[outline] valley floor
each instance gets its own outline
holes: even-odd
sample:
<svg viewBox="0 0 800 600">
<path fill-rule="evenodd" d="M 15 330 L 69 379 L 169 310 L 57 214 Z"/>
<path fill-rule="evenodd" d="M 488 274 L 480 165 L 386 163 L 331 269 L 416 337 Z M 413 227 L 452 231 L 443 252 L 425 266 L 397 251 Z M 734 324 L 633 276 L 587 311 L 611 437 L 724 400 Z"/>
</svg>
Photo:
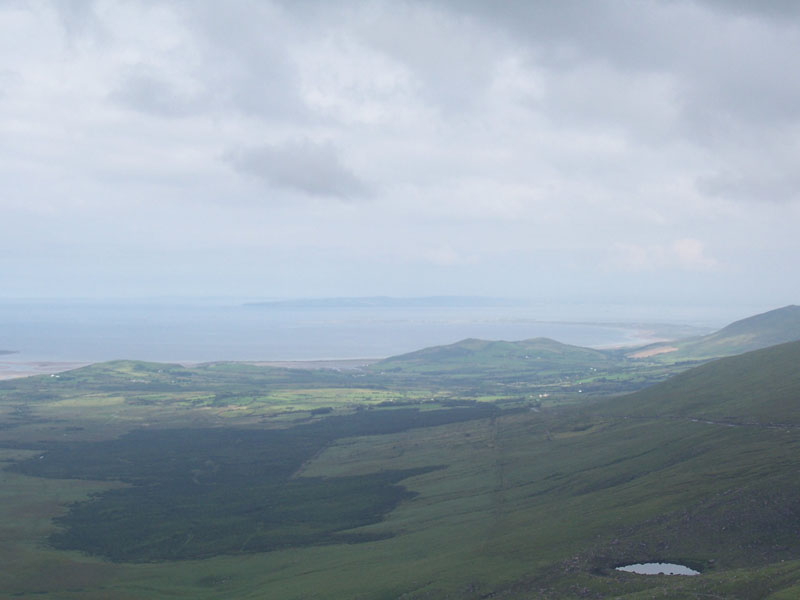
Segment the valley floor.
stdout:
<svg viewBox="0 0 800 600">
<path fill-rule="evenodd" d="M 0 383 L 0 560 L 0 596 L 90 600 L 268 598 L 292 600 L 388 599 L 677 598 L 790 599 L 800 591 L 800 428 L 800 374 L 796 370 L 800 344 L 789 344 L 698 367 L 633 395 L 605 398 L 562 392 L 551 395 L 502 391 L 469 393 L 461 370 L 451 379 L 424 374 L 418 379 L 382 379 L 364 368 L 307 370 L 224 363 L 188 367 L 122 361 Z M 679 563 L 701 572 L 697 577 L 643 576 L 615 571 L 618 565 L 653 561 Z"/>
</svg>

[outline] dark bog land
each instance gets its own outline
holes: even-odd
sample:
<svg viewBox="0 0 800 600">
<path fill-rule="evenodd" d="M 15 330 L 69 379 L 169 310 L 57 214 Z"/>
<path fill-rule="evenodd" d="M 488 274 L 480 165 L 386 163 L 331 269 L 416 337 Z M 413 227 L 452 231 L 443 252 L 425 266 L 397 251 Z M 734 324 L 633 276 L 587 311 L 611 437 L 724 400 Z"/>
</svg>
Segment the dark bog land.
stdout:
<svg viewBox="0 0 800 600">
<path fill-rule="evenodd" d="M 199 558 L 223 554 L 268 551 L 286 547 L 363 541 L 387 536 L 340 532 L 380 521 L 398 502 L 412 495 L 396 483 L 434 467 L 384 471 L 356 477 L 324 477 L 291 479 L 292 473 L 336 438 L 394 433 L 417 427 L 432 426 L 491 416 L 499 411 L 492 405 L 468 408 L 426 411 L 407 409 L 362 412 L 284 429 L 247 429 L 237 428 L 138 430 L 108 441 L 48 444 L 45 453 L 13 466 L 12 471 L 34 476 L 67 479 L 118 480 L 131 485 L 108 491 L 88 501 L 71 505 L 69 512 L 56 521 L 65 530 L 52 535 L 50 540 L 56 548 L 80 550 L 119 561 L 140 561 Z"/>
</svg>

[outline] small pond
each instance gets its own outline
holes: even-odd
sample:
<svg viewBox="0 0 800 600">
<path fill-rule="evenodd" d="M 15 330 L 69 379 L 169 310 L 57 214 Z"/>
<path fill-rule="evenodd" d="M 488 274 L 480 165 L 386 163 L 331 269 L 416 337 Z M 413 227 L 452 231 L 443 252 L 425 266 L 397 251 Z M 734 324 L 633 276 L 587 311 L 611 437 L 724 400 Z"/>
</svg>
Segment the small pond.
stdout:
<svg viewBox="0 0 800 600">
<path fill-rule="evenodd" d="M 699 572 L 683 565 L 668 563 L 654 562 L 656 563 L 640 563 L 617 567 L 616 570 L 646 575 L 656 575 L 660 574 L 667 575 L 699 575 Z"/>
</svg>

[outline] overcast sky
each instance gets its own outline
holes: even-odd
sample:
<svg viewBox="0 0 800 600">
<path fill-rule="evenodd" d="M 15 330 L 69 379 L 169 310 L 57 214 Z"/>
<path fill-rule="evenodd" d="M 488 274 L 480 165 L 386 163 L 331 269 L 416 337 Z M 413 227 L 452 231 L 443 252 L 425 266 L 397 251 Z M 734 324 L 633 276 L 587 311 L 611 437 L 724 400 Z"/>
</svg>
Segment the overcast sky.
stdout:
<svg viewBox="0 0 800 600">
<path fill-rule="evenodd" d="M 800 301 L 800 3 L 792 1 L 419 1 L 355 2 L 0 0 L 0 297 L 123 297 L 197 295 L 262 297 L 473 294 L 567 300 L 783 305 Z"/>
</svg>

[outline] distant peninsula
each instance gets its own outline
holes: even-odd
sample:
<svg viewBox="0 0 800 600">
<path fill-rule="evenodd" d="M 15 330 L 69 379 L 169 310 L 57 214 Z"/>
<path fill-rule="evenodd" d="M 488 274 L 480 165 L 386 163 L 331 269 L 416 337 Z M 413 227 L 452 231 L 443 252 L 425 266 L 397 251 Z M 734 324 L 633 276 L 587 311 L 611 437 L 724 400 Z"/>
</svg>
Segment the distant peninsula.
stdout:
<svg viewBox="0 0 800 600">
<path fill-rule="evenodd" d="M 525 300 L 519 299 L 498 298 L 474 296 L 446 296 L 402 297 L 373 296 L 367 297 L 300 298 L 247 303 L 243 306 L 262 308 L 408 308 L 420 307 L 425 308 L 462 308 L 512 306 L 523 306 L 529 303 Z"/>
</svg>

